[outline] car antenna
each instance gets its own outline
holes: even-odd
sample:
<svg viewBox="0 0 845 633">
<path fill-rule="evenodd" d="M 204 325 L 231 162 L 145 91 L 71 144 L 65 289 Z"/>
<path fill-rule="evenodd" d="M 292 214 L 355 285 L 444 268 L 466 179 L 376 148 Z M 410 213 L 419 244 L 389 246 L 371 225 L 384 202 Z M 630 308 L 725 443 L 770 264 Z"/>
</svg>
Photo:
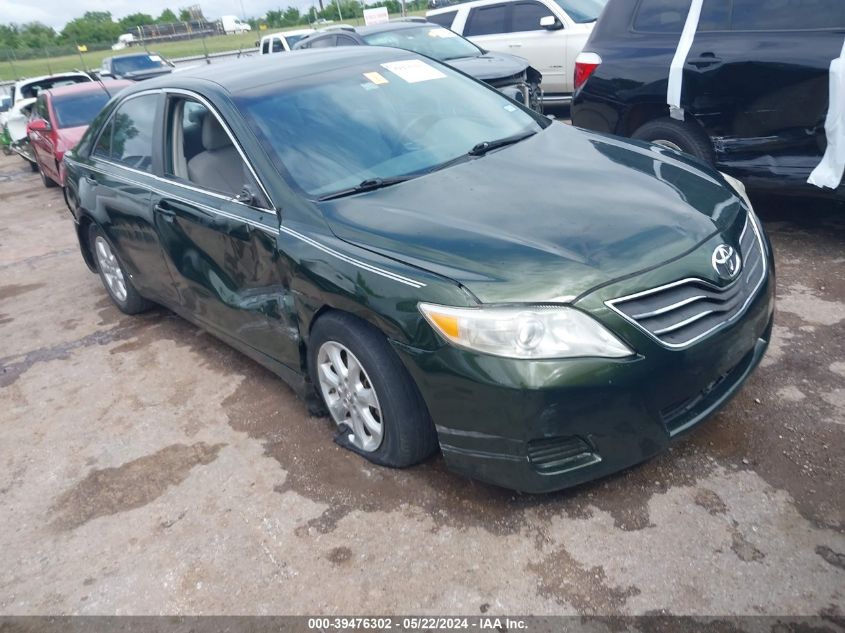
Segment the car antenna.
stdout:
<svg viewBox="0 0 845 633">
<path fill-rule="evenodd" d="M 88 76 L 92 78 L 92 80 L 97 81 L 110 99 L 113 96 L 104 83 L 100 77 L 99 73 L 92 71 L 87 72 Z"/>
</svg>

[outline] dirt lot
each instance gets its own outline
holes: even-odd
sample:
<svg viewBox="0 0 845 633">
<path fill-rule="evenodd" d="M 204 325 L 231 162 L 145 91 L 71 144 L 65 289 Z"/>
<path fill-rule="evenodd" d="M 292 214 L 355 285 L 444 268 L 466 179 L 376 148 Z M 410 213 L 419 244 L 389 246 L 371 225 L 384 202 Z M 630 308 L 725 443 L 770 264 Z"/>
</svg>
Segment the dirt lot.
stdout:
<svg viewBox="0 0 845 633">
<path fill-rule="evenodd" d="M 605 481 L 549 496 L 522 496 L 448 474 L 440 457 L 404 472 L 375 467 L 335 445 L 328 421 L 308 417 L 302 404 L 275 376 L 163 309 L 133 319 L 118 312 L 79 256 L 70 216 L 57 189 L 46 190 L 18 157 L 0 160 L 0 614 L 378 613 L 693 614 L 844 614 L 845 595 L 845 209 L 824 209 L 807 202 L 758 206 L 778 253 L 778 313 L 773 344 L 763 365 L 729 406 L 658 459 Z"/>
</svg>

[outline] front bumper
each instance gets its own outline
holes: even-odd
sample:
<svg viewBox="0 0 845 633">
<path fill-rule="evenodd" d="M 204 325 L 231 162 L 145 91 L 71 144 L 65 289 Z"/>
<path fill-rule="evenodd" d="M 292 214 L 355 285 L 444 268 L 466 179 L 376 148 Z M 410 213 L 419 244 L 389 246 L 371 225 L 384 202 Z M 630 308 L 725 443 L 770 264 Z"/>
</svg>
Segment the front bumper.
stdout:
<svg viewBox="0 0 845 633">
<path fill-rule="evenodd" d="M 637 346 L 642 354 L 628 359 L 575 359 L 560 361 L 530 361 L 498 358 L 445 346 L 431 352 L 395 344 L 395 348 L 418 385 L 435 423 L 446 464 L 453 470 L 474 478 L 524 492 L 546 492 L 574 486 L 628 468 L 665 450 L 671 439 L 709 417 L 735 394 L 763 357 L 771 336 L 774 305 L 774 278 L 770 274 L 742 318 L 685 350 L 667 350 L 656 344 Z"/>
</svg>

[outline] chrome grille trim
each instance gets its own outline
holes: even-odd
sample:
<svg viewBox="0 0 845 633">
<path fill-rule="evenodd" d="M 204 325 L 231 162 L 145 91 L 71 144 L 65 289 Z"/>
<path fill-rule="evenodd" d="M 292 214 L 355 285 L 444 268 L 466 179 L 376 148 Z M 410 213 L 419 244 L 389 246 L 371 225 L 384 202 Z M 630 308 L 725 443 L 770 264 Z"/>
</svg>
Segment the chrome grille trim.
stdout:
<svg viewBox="0 0 845 633">
<path fill-rule="evenodd" d="M 766 279 L 767 265 L 761 230 L 753 214 L 749 212 L 739 239 L 739 250 L 743 260 L 743 268 L 738 277 L 728 285 L 721 288 L 708 281 L 698 278 L 687 278 L 651 289 L 604 302 L 607 307 L 663 346 L 672 349 L 681 349 L 692 345 L 739 318 L 744 313 Z M 703 330 L 695 325 L 701 322 L 705 325 Z M 718 322 L 709 323 L 718 317 Z M 686 292 L 691 296 L 681 296 Z"/>
</svg>

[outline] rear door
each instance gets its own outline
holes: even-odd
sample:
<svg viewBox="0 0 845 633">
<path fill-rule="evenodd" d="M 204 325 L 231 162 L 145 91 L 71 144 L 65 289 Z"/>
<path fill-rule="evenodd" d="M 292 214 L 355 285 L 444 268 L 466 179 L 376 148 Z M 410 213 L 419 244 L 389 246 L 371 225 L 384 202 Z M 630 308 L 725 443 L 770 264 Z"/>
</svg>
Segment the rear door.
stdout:
<svg viewBox="0 0 845 633">
<path fill-rule="evenodd" d="M 805 180 L 823 155 L 825 145 L 824 126 L 828 104 L 830 62 L 840 55 L 845 37 L 845 3 L 841 0 L 704 0 L 711 19 L 709 26 L 700 28 L 694 39 L 684 70 L 682 106 L 702 123 L 714 141 L 718 162 L 735 166 L 738 175 L 749 176 L 774 170 L 785 179 Z"/>
<path fill-rule="evenodd" d="M 175 305 L 177 296 L 174 285 L 155 231 L 151 205 L 151 192 L 158 185 L 154 173 L 161 159 L 160 150 L 152 142 L 160 127 L 159 113 L 162 99 L 161 93 L 149 92 L 130 96 L 117 106 L 106 124 L 101 130 L 90 154 L 83 185 L 92 193 L 87 198 L 94 199 L 96 208 L 92 210 L 139 293 L 148 298 L 169 305 Z"/>
<path fill-rule="evenodd" d="M 290 335 L 297 329 L 289 320 L 291 298 L 286 290 L 288 281 L 277 256 L 278 218 L 221 116 L 199 97 L 180 93 L 168 95 L 164 135 L 164 182 L 153 195 L 155 226 L 177 285 L 182 306 L 195 319 L 213 331 L 233 339 L 294 368 L 299 364 L 298 337 Z"/>
</svg>

